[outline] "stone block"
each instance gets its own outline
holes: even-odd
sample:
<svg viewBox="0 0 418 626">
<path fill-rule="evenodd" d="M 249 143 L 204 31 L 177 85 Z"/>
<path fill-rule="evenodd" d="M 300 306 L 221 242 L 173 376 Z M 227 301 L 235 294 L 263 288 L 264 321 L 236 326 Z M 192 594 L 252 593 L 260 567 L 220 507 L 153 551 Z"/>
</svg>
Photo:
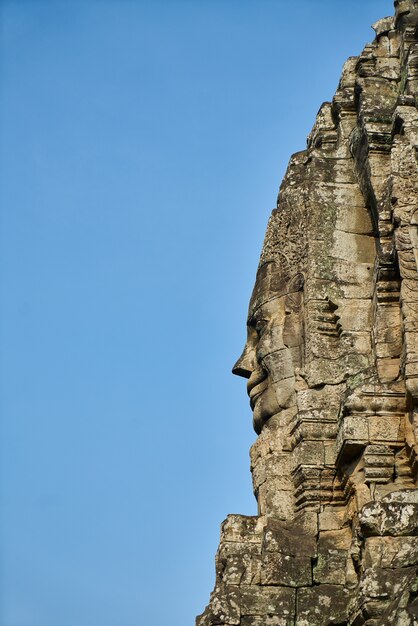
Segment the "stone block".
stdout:
<svg viewBox="0 0 418 626">
<path fill-rule="evenodd" d="M 324 442 L 324 457 L 325 465 L 335 467 L 336 463 L 337 455 L 337 450 L 336 441 L 331 441 L 333 442 Z"/>
<path fill-rule="evenodd" d="M 354 440 L 368 443 L 369 437 L 369 424 L 368 419 L 364 416 L 357 415 L 359 416 L 352 415 L 343 417 L 340 426 L 338 437 L 339 440 Z"/>
<path fill-rule="evenodd" d="M 330 549 L 323 547 L 319 547 L 318 552 L 317 563 L 314 567 L 313 572 L 313 579 L 315 583 L 320 584 L 328 583 L 326 584 L 346 585 L 346 574 L 348 554 L 348 550 Z"/>
<path fill-rule="evenodd" d="M 372 289 L 367 275 L 361 282 L 354 282 L 351 280 L 338 284 L 338 287 L 334 286 L 330 286 L 330 282 L 323 277 L 319 276 L 310 275 L 305 284 L 306 293 L 307 299 L 312 298 L 326 298 L 331 292 L 334 297 L 341 297 L 347 300 L 354 299 L 367 299 L 371 300 L 372 294 Z"/>
<path fill-rule="evenodd" d="M 264 457 L 258 457 L 255 462 L 251 467 L 254 491 L 258 491 L 259 487 L 265 482 L 274 479 L 275 488 L 280 490 L 289 491 L 293 489 L 288 460 L 289 456 L 284 454 L 280 455 L 276 454 L 270 454 Z"/>
<path fill-rule="evenodd" d="M 405 439 L 403 419 L 397 416 L 382 416 L 369 416 L 369 434 L 370 442 L 393 442 L 402 444 Z"/>
<path fill-rule="evenodd" d="M 393 490 L 383 498 L 383 502 L 388 503 L 416 504 L 418 504 L 418 489 L 414 488 L 413 489 L 409 488 L 410 489 Z"/>
<path fill-rule="evenodd" d="M 298 506 L 315 506 L 314 510 L 319 511 L 318 506 L 322 506 L 332 501 L 337 502 L 343 497 L 342 491 L 334 468 L 308 465 L 299 465 L 293 473 L 294 482 L 296 489 L 295 493 L 296 497 L 296 502 Z"/>
<path fill-rule="evenodd" d="M 326 506 L 323 511 L 319 515 L 319 531 L 325 531 L 338 530 L 342 528 L 344 524 L 346 516 L 346 512 L 342 509 L 332 506 Z"/>
<path fill-rule="evenodd" d="M 239 588 L 235 586 L 225 586 L 220 589 L 216 589 L 211 596 L 210 604 L 200 619 L 202 624 L 227 624 L 233 626 L 239 625 L 241 617 L 241 596 Z"/>
<path fill-rule="evenodd" d="M 290 617 L 285 617 L 276 615 L 268 616 L 243 616 L 241 620 L 240 626 L 294 626 L 294 616 Z"/>
<path fill-rule="evenodd" d="M 313 587 L 301 588 L 297 590 L 297 616 L 295 622 L 296 626 L 323 626 L 326 624 L 341 624 L 346 623 L 348 617 L 347 613 L 350 596 L 349 590 L 341 586 L 335 585 L 322 584 Z"/>
<path fill-rule="evenodd" d="M 296 413 L 296 407 L 294 407 L 282 412 L 280 415 L 271 417 L 263 427 L 262 431 L 250 450 L 250 455 L 252 464 L 255 464 L 256 460 L 261 457 L 265 457 L 271 454 L 286 454 L 283 450 L 283 436 L 284 426 L 290 422 L 294 417 Z M 285 463 L 285 459 L 282 459 L 281 463 Z"/>
<path fill-rule="evenodd" d="M 326 385 L 320 389 L 304 389 L 298 392 L 297 396 L 298 408 L 299 413 L 309 415 L 316 418 L 321 423 L 329 420 L 333 422 L 336 418 L 339 410 L 343 385 Z"/>
<path fill-rule="evenodd" d="M 308 384 L 314 386 L 324 384 L 341 383 L 347 376 L 354 375 L 360 371 L 367 369 L 370 364 L 370 355 L 352 353 L 346 354 L 342 353 L 339 357 L 333 359 L 324 357 L 325 354 L 331 354 L 335 351 L 335 347 L 328 347 L 321 343 L 317 343 L 317 355 L 314 351 L 307 350 L 304 370 Z"/>
<path fill-rule="evenodd" d="M 363 354 L 365 358 L 369 357 L 372 351 L 370 332 L 350 331 L 343 331 L 340 338 L 340 346 L 344 353 L 350 355 L 351 352 L 358 357 Z M 349 362 L 348 358 L 345 363 Z"/>
<path fill-rule="evenodd" d="M 365 537 L 374 536 L 414 536 L 418 535 L 418 504 L 414 503 L 388 502 L 371 502 L 365 505 L 359 513 L 359 519 L 361 526 L 361 530 Z"/>
<path fill-rule="evenodd" d="M 289 377 L 294 371 L 294 367 L 290 352 L 287 348 L 280 350 L 274 350 L 264 358 L 266 367 L 268 371 L 273 372 L 272 379 L 273 382 L 281 382 Z"/>
<path fill-rule="evenodd" d="M 348 165 L 350 160 L 342 158 L 322 158 L 317 156 L 315 160 L 315 170 L 317 173 L 317 182 L 328 182 L 333 183 L 338 182 L 351 184 L 355 182 L 355 175 L 353 170 Z M 332 207 L 334 213 L 336 208 Z"/>
<path fill-rule="evenodd" d="M 256 616 L 277 615 L 288 617 L 294 616 L 295 610 L 295 590 L 288 587 L 271 587 L 241 586 L 241 600 L 240 607 L 242 616 L 252 615 Z"/>
<path fill-rule="evenodd" d="M 293 491 L 285 490 L 279 488 L 279 482 L 277 483 L 273 479 L 263 483 L 259 488 L 257 497 L 260 515 L 269 518 L 274 518 L 280 520 L 288 520 L 292 519 L 294 512 L 294 495 Z"/>
<path fill-rule="evenodd" d="M 383 445 L 367 445 L 364 455 L 364 464 L 365 480 L 367 484 L 374 483 L 388 483 L 393 479 L 394 473 L 394 462 L 395 464 L 394 451 L 389 446 Z"/>
<path fill-rule="evenodd" d="M 367 602 L 367 600 L 376 600 L 374 601 L 390 600 L 397 597 L 410 579 L 415 576 L 416 567 L 399 569 L 382 569 L 378 567 L 370 567 L 365 570 L 361 578 L 357 592 L 359 598 L 360 604 Z"/>
<path fill-rule="evenodd" d="M 394 328 L 391 326 L 383 330 L 379 333 L 375 330 L 374 343 L 376 356 L 380 359 L 386 359 L 399 357 L 402 347 L 402 330 L 399 323 L 398 326 Z M 397 310 L 397 314 L 399 317 L 399 311 Z M 390 324 L 390 321 L 386 322 Z"/>
<path fill-rule="evenodd" d="M 336 442 L 337 454 L 337 466 L 340 462 L 340 459 L 344 459 L 345 463 L 352 455 L 356 456 L 361 448 L 366 446 L 369 441 L 368 418 L 363 415 L 347 415 L 342 418 L 339 429 Z"/>
<path fill-rule="evenodd" d="M 376 362 L 377 371 L 378 373 L 379 381 L 383 383 L 393 381 L 397 379 L 399 375 L 400 365 L 400 358 L 378 358 Z"/>
<path fill-rule="evenodd" d="M 339 529 L 327 530 L 320 532 L 318 544 L 320 549 L 333 549 L 348 550 L 352 542 L 352 532 L 350 526 Z"/>
<path fill-rule="evenodd" d="M 300 465 L 309 466 L 324 466 L 325 462 L 325 458 L 324 445 L 322 441 L 302 441 L 295 447 L 293 463 L 295 468 Z"/>
<path fill-rule="evenodd" d="M 310 537 L 315 537 L 318 533 L 318 515 L 316 511 L 304 509 L 295 516 L 295 521 L 294 526 L 300 529 L 300 535 L 306 535 Z"/>
<path fill-rule="evenodd" d="M 304 533 L 300 527 L 296 525 L 290 528 L 286 524 L 275 521 L 270 521 L 265 529 L 263 545 L 263 552 L 279 552 L 284 555 L 308 557 L 315 557 L 317 553 L 317 547 L 316 536 Z"/>
<path fill-rule="evenodd" d="M 386 568 L 403 568 L 418 565 L 418 537 L 370 537 L 365 540 L 364 563 L 365 568 L 373 567 Z"/>
<path fill-rule="evenodd" d="M 261 560 L 261 544 L 254 543 L 224 542 L 221 544 L 216 557 L 216 569 L 217 579 L 224 584 L 232 585 L 247 584 L 260 584 Z"/>
<path fill-rule="evenodd" d="M 302 587 L 312 584 L 312 565 L 309 557 L 287 555 L 279 552 L 265 552 L 262 557 L 261 576 L 261 585 L 281 585 L 291 587 Z"/>
<path fill-rule="evenodd" d="M 337 432 L 337 422 L 338 410 L 336 409 L 333 421 L 320 420 L 320 408 L 316 409 L 317 415 L 313 412 L 308 414 L 304 413 L 300 414 L 293 431 L 296 441 L 322 440 L 330 440 L 335 439 Z"/>
<path fill-rule="evenodd" d="M 222 524 L 221 529 L 221 541 L 255 542 L 259 543 L 261 540 L 262 524 L 260 528 L 260 518 L 256 516 L 247 516 L 231 514 L 227 518 Z"/>
<path fill-rule="evenodd" d="M 394 462 L 394 452 L 389 446 L 380 444 L 375 444 L 371 445 L 368 445 L 364 453 L 364 459 L 367 466 L 374 467 L 381 467 L 392 466 Z"/>
</svg>

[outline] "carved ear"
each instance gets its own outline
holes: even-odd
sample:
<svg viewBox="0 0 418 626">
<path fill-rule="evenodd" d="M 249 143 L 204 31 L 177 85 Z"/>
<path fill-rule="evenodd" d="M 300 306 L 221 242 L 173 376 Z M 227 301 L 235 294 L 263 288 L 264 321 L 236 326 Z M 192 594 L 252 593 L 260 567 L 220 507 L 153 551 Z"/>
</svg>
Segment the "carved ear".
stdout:
<svg viewBox="0 0 418 626">
<path fill-rule="evenodd" d="M 299 273 L 289 281 L 287 289 L 288 293 L 292 293 L 299 292 L 303 290 L 304 282 L 304 278 L 303 274 Z"/>
<path fill-rule="evenodd" d="M 286 313 L 295 313 L 301 311 L 302 301 L 302 291 L 296 291 L 298 292 L 287 293 L 285 300 L 285 309 Z"/>
<path fill-rule="evenodd" d="M 298 312 L 300 311 L 302 303 L 302 292 L 303 290 L 304 278 L 302 274 L 297 274 L 294 278 L 290 280 L 287 286 L 287 290 L 288 292 L 285 299 L 285 309 L 287 313 Z"/>
<path fill-rule="evenodd" d="M 417 229 L 418 223 L 418 210 L 415 210 L 411 218 L 410 223 L 409 230 L 409 234 L 413 249 L 416 264 L 418 267 L 418 227 Z"/>
</svg>

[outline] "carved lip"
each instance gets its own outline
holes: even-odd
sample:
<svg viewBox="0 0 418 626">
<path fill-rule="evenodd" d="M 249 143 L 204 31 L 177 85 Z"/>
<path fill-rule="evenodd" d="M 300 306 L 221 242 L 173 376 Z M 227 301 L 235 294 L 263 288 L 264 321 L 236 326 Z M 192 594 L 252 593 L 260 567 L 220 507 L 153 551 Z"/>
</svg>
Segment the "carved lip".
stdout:
<svg viewBox="0 0 418 626">
<path fill-rule="evenodd" d="M 267 373 L 262 367 L 258 367 L 257 369 L 252 372 L 250 377 L 247 383 L 247 393 L 251 399 L 254 394 L 251 392 L 257 387 L 267 378 Z"/>
<path fill-rule="evenodd" d="M 259 396 L 265 391 L 268 386 L 268 381 L 266 376 L 262 382 L 257 384 L 257 385 L 252 386 L 249 392 L 250 402 L 251 409 L 254 409 L 255 404 Z"/>
</svg>

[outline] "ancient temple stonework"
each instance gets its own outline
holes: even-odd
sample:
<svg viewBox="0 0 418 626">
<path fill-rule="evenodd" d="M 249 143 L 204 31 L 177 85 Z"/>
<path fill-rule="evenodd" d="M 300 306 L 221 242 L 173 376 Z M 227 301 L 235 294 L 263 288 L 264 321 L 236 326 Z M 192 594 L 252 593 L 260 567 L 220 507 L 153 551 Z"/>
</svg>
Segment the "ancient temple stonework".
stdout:
<svg viewBox="0 0 418 626">
<path fill-rule="evenodd" d="M 418 0 L 396 0 L 395 15 L 374 23 L 376 38 L 359 56 L 347 60 L 333 102 L 322 104 L 305 150 L 292 156 L 268 225 L 248 315 L 248 340 L 233 372 L 246 378 L 258 438 L 251 450 L 251 466 L 258 516 L 230 515 L 223 524 L 216 560 L 216 583 L 207 608 L 197 620 L 197 626 L 407 626 L 418 625 L 418 318 Z"/>
</svg>

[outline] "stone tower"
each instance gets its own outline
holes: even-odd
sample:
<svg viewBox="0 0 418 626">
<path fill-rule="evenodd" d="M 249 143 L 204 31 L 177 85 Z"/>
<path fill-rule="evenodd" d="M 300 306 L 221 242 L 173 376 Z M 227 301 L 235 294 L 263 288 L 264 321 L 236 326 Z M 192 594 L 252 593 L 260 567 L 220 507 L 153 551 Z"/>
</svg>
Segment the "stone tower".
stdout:
<svg viewBox="0 0 418 626">
<path fill-rule="evenodd" d="M 418 314 L 418 0 L 396 0 L 394 17 L 383 18 L 373 25 L 377 37 L 359 56 L 347 59 L 333 103 L 323 103 L 308 141 L 307 149 L 292 156 L 266 234 L 249 311 L 247 344 L 233 371 L 246 379 L 258 439 L 251 449 L 251 466 L 258 516 L 230 515 L 223 524 L 216 560 L 216 583 L 207 608 L 197 620 L 197 626 L 410 626 L 418 624 Z"/>
</svg>

